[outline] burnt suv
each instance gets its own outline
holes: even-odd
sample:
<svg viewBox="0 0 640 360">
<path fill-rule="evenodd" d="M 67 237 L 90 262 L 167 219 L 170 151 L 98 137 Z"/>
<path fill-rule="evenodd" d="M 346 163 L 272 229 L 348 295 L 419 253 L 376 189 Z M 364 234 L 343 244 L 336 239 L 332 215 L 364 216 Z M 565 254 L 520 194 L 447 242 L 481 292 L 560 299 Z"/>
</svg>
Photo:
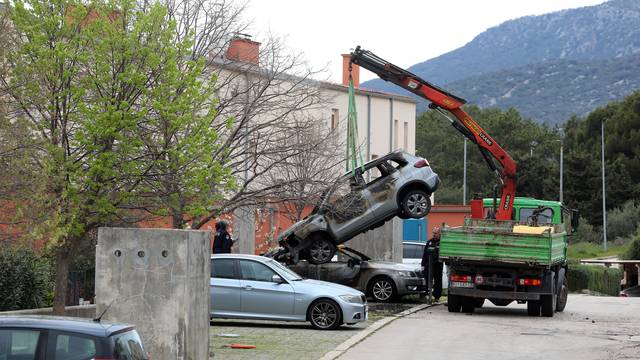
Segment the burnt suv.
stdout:
<svg viewBox="0 0 640 360">
<path fill-rule="evenodd" d="M 439 179 L 426 160 L 402 151 L 396 151 L 371 161 L 340 177 L 322 194 L 319 203 L 308 217 L 292 226 L 280 235 L 278 240 L 283 249 L 274 255 L 280 261 L 295 263 L 301 259 L 306 259 L 314 265 L 329 262 L 336 252 L 336 246 L 345 242 L 359 234 L 380 226 L 395 216 L 403 218 L 421 218 L 427 215 L 431 208 L 430 196 L 438 187 Z"/>
</svg>

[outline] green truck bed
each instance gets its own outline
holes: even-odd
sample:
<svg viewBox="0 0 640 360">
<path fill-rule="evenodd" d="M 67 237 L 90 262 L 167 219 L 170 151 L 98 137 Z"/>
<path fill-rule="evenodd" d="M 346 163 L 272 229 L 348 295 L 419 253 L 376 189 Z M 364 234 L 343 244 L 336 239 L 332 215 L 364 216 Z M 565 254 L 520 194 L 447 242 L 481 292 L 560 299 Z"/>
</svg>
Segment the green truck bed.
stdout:
<svg viewBox="0 0 640 360">
<path fill-rule="evenodd" d="M 476 262 L 500 263 L 542 266 L 549 266 L 565 262 L 567 245 L 567 234 L 562 224 L 552 225 L 554 231 L 541 234 L 525 234 L 513 233 L 513 225 L 524 225 L 516 221 L 507 221 L 466 219 L 463 227 L 449 227 L 442 230 L 440 245 L 440 259 L 459 262 L 471 261 Z"/>
</svg>

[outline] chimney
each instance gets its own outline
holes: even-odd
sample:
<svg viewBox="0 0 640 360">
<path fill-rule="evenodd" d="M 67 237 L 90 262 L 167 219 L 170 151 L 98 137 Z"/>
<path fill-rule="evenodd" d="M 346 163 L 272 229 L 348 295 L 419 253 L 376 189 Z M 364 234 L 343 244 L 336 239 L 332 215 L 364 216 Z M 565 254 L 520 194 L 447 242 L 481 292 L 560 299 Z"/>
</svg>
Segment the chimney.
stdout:
<svg viewBox="0 0 640 360">
<path fill-rule="evenodd" d="M 342 54 L 343 62 L 343 66 L 342 83 L 345 87 L 349 85 L 349 70 L 350 54 Z M 353 79 L 355 89 L 359 87 L 359 69 L 360 71 L 359 65 L 353 64 L 352 66 L 352 70 L 351 74 Z"/>
<path fill-rule="evenodd" d="M 227 59 L 242 62 L 258 65 L 259 63 L 259 53 L 260 43 L 250 40 L 248 35 L 241 34 L 235 37 L 231 40 L 228 48 L 225 55 Z"/>
</svg>

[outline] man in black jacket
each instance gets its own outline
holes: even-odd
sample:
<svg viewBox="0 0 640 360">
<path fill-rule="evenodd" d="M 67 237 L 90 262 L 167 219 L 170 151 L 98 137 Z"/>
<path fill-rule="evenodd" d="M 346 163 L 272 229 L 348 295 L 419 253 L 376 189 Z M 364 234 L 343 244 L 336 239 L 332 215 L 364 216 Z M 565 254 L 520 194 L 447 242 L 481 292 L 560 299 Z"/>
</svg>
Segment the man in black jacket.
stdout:
<svg viewBox="0 0 640 360">
<path fill-rule="evenodd" d="M 433 289 L 432 294 L 436 303 L 438 301 L 442 293 L 442 280 L 443 264 L 439 260 L 440 231 L 440 227 L 435 226 L 432 231 L 433 234 L 432 238 L 428 240 L 426 246 L 425 245 L 421 264 L 428 284 L 430 275 L 432 278 Z M 432 273 L 430 274 L 429 270 L 431 267 Z"/>
<path fill-rule="evenodd" d="M 227 230 L 228 224 L 226 221 L 220 221 L 215 224 L 216 231 L 215 238 L 214 236 L 213 254 L 231 253 L 231 248 L 233 244 L 233 240 Z"/>
</svg>

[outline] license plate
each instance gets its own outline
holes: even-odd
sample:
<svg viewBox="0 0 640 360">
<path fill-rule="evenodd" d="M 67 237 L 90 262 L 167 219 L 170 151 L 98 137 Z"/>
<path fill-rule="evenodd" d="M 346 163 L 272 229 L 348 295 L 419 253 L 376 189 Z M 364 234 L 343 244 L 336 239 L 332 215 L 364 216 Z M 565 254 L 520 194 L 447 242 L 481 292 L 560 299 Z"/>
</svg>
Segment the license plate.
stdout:
<svg viewBox="0 0 640 360">
<path fill-rule="evenodd" d="M 474 286 L 474 284 L 469 282 L 451 282 L 451 287 L 456 287 L 473 288 Z"/>
</svg>

